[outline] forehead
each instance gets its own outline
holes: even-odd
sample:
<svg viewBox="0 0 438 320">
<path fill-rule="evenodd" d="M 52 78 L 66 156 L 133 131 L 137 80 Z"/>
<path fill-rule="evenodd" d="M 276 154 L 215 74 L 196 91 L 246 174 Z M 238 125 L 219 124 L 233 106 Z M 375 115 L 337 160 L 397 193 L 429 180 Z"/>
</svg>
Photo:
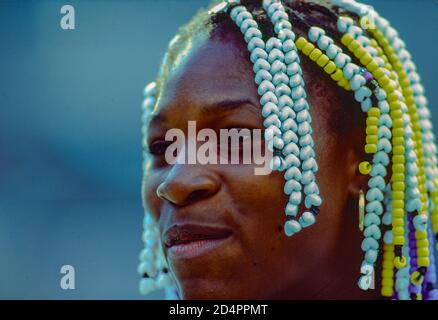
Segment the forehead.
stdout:
<svg viewBox="0 0 438 320">
<path fill-rule="evenodd" d="M 230 42 L 223 42 L 210 39 L 200 39 L 191 41 L 174 59 L 175 64 L 162 86 L 155 112 L 160 112 L 164 108 L 175 103 L 189 105 L 207 104 L 225 98 L 245 98 L 258 100 L 257 92 L 252 65 L 249 59 L 249 53 L 243 50 L 245 46 L 241 48 Z"/>
</svg>

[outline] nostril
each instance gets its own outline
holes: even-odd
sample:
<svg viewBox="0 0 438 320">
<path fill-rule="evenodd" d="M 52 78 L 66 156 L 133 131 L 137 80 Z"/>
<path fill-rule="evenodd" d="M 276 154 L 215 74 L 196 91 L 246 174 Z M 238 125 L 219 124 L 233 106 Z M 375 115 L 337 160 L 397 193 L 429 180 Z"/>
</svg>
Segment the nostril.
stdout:
<svg viewBox="0 0 438 320">
<path fill-rule="evenodd" d="M 187 199 L 187 202 L 192 202 L 196 201 L 201 200 L 208 197 L 210 193 L 208 190 L 202 189 L 204 190 L 196 190 L 190 193 L 190 194 Z"/>
</svg>

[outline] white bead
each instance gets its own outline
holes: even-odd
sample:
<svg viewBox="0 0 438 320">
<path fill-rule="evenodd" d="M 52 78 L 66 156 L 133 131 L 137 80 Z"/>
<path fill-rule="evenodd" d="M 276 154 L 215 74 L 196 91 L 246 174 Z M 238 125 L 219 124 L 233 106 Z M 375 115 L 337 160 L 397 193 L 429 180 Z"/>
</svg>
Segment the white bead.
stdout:
<svg viewBox="0 0 438 320">
<path fill-rule="evenodd" d="M 294 62 L 299 62 L 299 57 L 295 49 L 291 51 L 287 52 L 285 56 L 284 57 L 284 61 L 286 64 L 290 64 Z"/>
<path fill-rule="evenodd" d="M 295 180 L 292 179 L 287 181 L 284 186 L 284 193 L 288 195 L 289 195 L 293 192 L 296 192 L 301 191 L 302 187 L 300 183 Z"/>
<path fill-rule="evenodd" d="M 302 177 L 302 175 L 298 167 L 292 167 L 288 169 L 284 175 L 285 180 L 290 180 L 292 179 L 297 181 L 301 181 Z"/>
<path fill-rule="evenodd" d="M 366 84 L 366 80 L 365 79 L 362 75 L 358 74 L 357 74 L 353 76 L 353 77 L 350 81 L 351 89 L 354 91 L 358 90 L 361 87 Z"/>
<path fill-rule="evenodd" d="M 414 226 L 417 231 L 426 231 L 427 229 L 427 223 L 428 219 L 426 215 L 424 214 L 419 214 L 414 217 L 413 222 Z"/>
<path fill-rule="evenodd" d="M 264 49 L 265 47 L 265 43 L 262 39 L 255 37 L 248 42 L 248 46 L 247 46 L 249 51 L 251 52 L 256 48 L 260 48 Z"/>
<path fill-rule="evenodd" d="M 312 225 L 316 222 L 314 215 L 310 212 L 307 211 L 303 213 L 299 220 L 300 225 L 304 228 L 308 227 Z"/>
<path fill-rule="evenodd" d="M 285 132 L 282 137 L 283 137 L 284 142 L 287 144 L 291 142 L 297 144 L 299 140 L 298 136 L 291 130 L 289 130 Z"/>
<path fill-rule="evenodd" d="M 318 27 L 312 27 L 309 29 L 308 36 L 309 40 L 313 42 L 317 42 L 319 38 L 323 35 L 325 35 L 325 31 L 322 29 Z"/>
<path fill-rule="evenodd" d="M 311 133 L 311 128 L 308 122 L 303 122 L 299 124 L 298 125 L 298 134 L 301 136 L 305 135 L 309 133 Z"/>
<path fill-rule="evenodd" d="M 297 86 L 292 89 L 292 99 L 294 100 L 298 100 L 296 99 L 302 98 L 306 96 L 305 93 L 304 88 L 301 86 Z"/>
<path fill-rule="evenodd" d="M 302 196 L 301 192 L 292 192 L 290 195 L 289 202 L 293 204 L 298 206 L 301 202 L 302 198 Z"/>
<path fill-rule="evenodd" d="M 420 200 L 418 199 L 412 199 L 408 201 L 406 205 L 406 210 L 409 212 L 421 211 L 422 205 Z"/>
<path fill-rule="evenodd" d="M 367 98 L 361 102 L 361 110 L 366 113 L 367 113 L 372 106 L 372 102 L 371 98 Z"/>
<path fill-rule="evenodd" d="M 140 280 L 139 286 L 139 290 L 141 294 L 145 295 L 151 292 L 151 291 L 155 290 L 156 287 L 155 280 L 154 280 L 150 278 L 144 278 Z"/>
<path fill-rule="evenodd" d="M 298 157 L 300 152 L 298 146 L 294 143 L 290 143 L 286 145 L 283 150 L 283 154 L 286 155 L 293 154 Z"/>
<path fill-rule="evenodd" d="M 302 86 L 304 83 L 302 77 L 299 73 L 296 73 L 296 74 L 290 77 L 290 79 L 289 83 L 291 88 L 297 87 L 298 86 Z"/>
<path fill-rule="evenodd" d="M 329 37 L 324 35 L 319 37 L 317 44 L 320 49 L 324 51 L 328 49 L 330 45 L 334 43 L 334 41 Z"/>
<path fill-rule="evenodd" d="M 293 103 L 292 99 L 288 96 L 280 96 L 278 100 L 278 105 L 279 107 L 282 111 L 287 108 L 290 109 L 293 107 Z M 295 117 L 295 112 L 291 113 L 288 110 L 286 116 L 281 118 L 283 120 L 288 117 L 296 118 Z M 282 114 L 283 116 L 283 113 Z"/>
<path fill-rule="evenodd" d="M 326 51 L 326 54 L 329 58 L 333 60 L 338 54 L 342 52 L 342 50 L 337 46 L 333 44 L 330 44 Z"/>
<path fill-rule="evenodd" d="M 274 75 L 279 72 L 284 73 L 287 71 L 287 67 L 286 66 L 283 62 L 279 60 L 274 60 L 271 65 L 270 72 L 273 76 Z"/>
<path fill-rule="evenodd" d="M 277 86 L 275 90 L 275 94 L 278 96 L 282 96 L 284 95 L 289 96 L 291 94 L 291 90 L 289 86 L 283 83 L 278 85 Z"/>
<path fill-rule="evenodd" d="M 293 62 L 287 66 L 287 74 L 290 76 L 292 76 L 298 73 L 299 74 L 301 74 L 301 69 L 299 63 L 295 62 Z"/>
<path fill-rule="evenodd" d="M 300 112 L 302 110 L 310 108 L 305 98 L 301 98 L 297 100 L 296 100 L 294 104 L 294 109 L 296 112 Z"/>
<path fill-rule="evenodd" d="M 300 155 L 300 159 L 303 161 L 305 161 L 311 158 L 315 157 L 315 153 L 312 147 L 308 146 L 304 146 L 306 147 L 301 148 Z"/>
<path fill-rule="evenodd" d="M 363 101 L 367 98 L 371 97 L 372 93 L 370 89 L 364 86 L 365 87 L 362 87 L 358 90 L 355 93 L 355 98 L 358 102 L 362 102 Z"/>
<path fill-rule="evenodd" d="M 285 159 L 286 165 L 288 168 L 293 167 L 299 167 L 301 163 L 298 157 L 292 153 L 288 155 L 287 155 Z"/>
<path fill-rule="evenodd" d="M 318 194 L 314 193 L 313 194 L 307 195 L 305 199 L 305 207 L 309 209 L 313 207 L 312 206 L 318 207 L 322 204 L 322 200 L 320 196 Z"/>
<path fill-rule="evenodd" d="M 287 206 L 286 204 L 285 213 L 286 215 L 295 217 L 298 213 L 298 206 L 292 204 L 288 202 Z"/>
<path fill-rule="evenodd" d="M 319 189 L 316 183 L 312 181 L 307 185 L 304 186 L 304 193 L 307 195 L 315 194 L 319 194 Z"/>
<path fill-rule="evenodd" d="M 289 119 L 284 120 L 282 124 L 281 123 L 281 128 L 283 131 L 284 132 L 290 130 L 294 131 L 292 132 L 297 132 L 298 128 L 298 126 L 295 120 L 291 118 L 287 118 Z"/>
<path fill-rule="evenodd" d="M 297 233 L 301 230 L 301 226 L 297 221 L 293 220 L 290 220 L 285 223 L 285 233 L 287 236 L 291 236 Z"/>
<path fill-rule="evenodd" d="M 352 79 L 352 78 L 355 74 L 359 73 L 360 69 L 358 66 L 352 63 L 348 62 L 343 69 L 344 77 L 348 80 Z"/>
<path fill-rule="evenodd" d="M 302 170 L 304 171 L 308 170 L 312 170 L 315 174 L 317 172 L 318 168 L 318 166 L 316 162 L 315 158 L 310 158 L 310 159 L 303 161 L 302 166 Z"/>
<path fill-rule="evenodd" d="M 274 103 L 270 102 L 269 102 L 265 104 L 262 109 L 262 114 L 264 118 L 265 118 L 272 114 L 276 114 L 278 113 L 278 109 L 276 105 Z"/>
<path fill-rule="evenodd" d="M 264 69 L 257 71 L 255 78 L 255 83 L 256 81 L 257 85 L 260 85 L 262 81 L 266 80 L 267 81 L 272 81 L 273 78 L 271 74 L 266 70 L 262 70 Z"/>
<path fill-rule="evenodd" d="M 259 85 L 258 89 L 258 93 L 261 97 L 262 96 L 267 92 L 272 92 L 275 90 L 275 86 L 269 81 L 265 80 Z"/>
<path fill-rule="evenodd" d="M 260 30 L 256 28 L 252 27 L 245 32 L 244 37 L 245 41 L 248 42 L 253 38 L 262 38 L 262 34 Z"/>
<path fill-rule="evenodd" d="M 315 180 L 315 176 L 314 172 L 310 170 L 305 170 L 307 171 L 303 171 L 302 174 L 301 183 L 304 185 L 306 185 L 310 183 L 310 182 Z"/>
<path fill-rule="evenodd" d="M 385 232 L 383 240 L 385 244 L 392 245 L 393 241 L 393 237 L 392 232 L 393 231 L 389 230 Z"/>
</svg>

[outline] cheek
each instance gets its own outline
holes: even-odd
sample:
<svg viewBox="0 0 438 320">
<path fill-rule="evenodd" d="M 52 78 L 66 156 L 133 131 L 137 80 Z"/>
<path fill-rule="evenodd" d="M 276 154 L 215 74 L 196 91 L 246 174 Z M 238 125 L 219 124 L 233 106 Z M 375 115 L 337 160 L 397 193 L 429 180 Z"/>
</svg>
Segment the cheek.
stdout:
<svg viewBox="0 0 438 320">
<path fill-rule="evenodd" d="M 143 205 L 146 211 L 151 214 L 155 221 L 158 221 L 159 217 L 160 207 L 160 199 L 156 193 L 157 188 L 160 182 L 160 175 L 152 170 L 146 170 L 143 177 L 142 186 L 142 191 Z"/>
</svg>

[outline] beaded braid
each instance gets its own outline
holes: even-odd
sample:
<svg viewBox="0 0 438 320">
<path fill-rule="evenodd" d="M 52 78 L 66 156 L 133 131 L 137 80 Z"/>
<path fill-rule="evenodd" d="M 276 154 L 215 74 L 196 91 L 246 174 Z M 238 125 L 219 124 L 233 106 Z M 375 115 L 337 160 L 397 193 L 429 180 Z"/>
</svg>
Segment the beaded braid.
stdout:
<svg viewBox="0 0 438 320">
<path fill-rule="evenodd" d="M 405 300 L 414 299 L 438 299 L 438 291 L 434 287 L 436 280 L 433 252 L 434 233 L 438 235 L 438 172 L 435 139 L 423 87 L 409 53 L 393 28 L 370 7 L 351 0 L 334 0 L 330 1 L 348 15 L 338 17 L 337 30 L 343 34 L 340 46 L 320 28 L 308 25 L 308 36 L 297 39 L 287 13 L 280 0 L 263 0 L 263 7 L 274 26 L 275 36 L 264 42 L 261 31 L 251 13 L 237 0 L 226 0 L 214 7 L 208 14 L 228 13 L 243 35 L 249 51 L 261 104 L 269 147 L 275 153 L 271 164 L 272 170 L 285 171 L 285 183 L 284 192 L 290 197 L 286 209 L 285 235 L 291 236 L 314 223 L 322 202 L 315 175 L 318 170 L 312 135 L 311 118 L 298 51 L 322 68 L 340 87 L 353 92 L 367 118 L 365 152 L 372 156 L 372 163 L 363 160 L 358 167 L 361 174 L 370 176 L 366 200 L 362 248 L 364 255 L 362 266 L 374 268 L 382 249 L 381 293 L 383 297 Z M 139 290 L 144 294 L 165 287 L 167 298 L 179 298 L 159 245 L 159 232 L 146 212 L 143 237 L 145 247 L 140 256 L 139 272 L 143 277 Z M 145 110 L 154 105 L 157 88 L 154 83 L 145 88 Z M 358 286 L 366 291 L 370 285 L 369 275 L 361 275 Z M 306 210 L 298 219 L 298 208 L 302 201 L 303 193 Z M 370 30 L 360 27 L 376 21 Z M 358 23 L 350 17 L 350 13 L 359 17 Z M 388 177 L 388 168 L 391 162 L 392 175 Z"/>
</svg>

